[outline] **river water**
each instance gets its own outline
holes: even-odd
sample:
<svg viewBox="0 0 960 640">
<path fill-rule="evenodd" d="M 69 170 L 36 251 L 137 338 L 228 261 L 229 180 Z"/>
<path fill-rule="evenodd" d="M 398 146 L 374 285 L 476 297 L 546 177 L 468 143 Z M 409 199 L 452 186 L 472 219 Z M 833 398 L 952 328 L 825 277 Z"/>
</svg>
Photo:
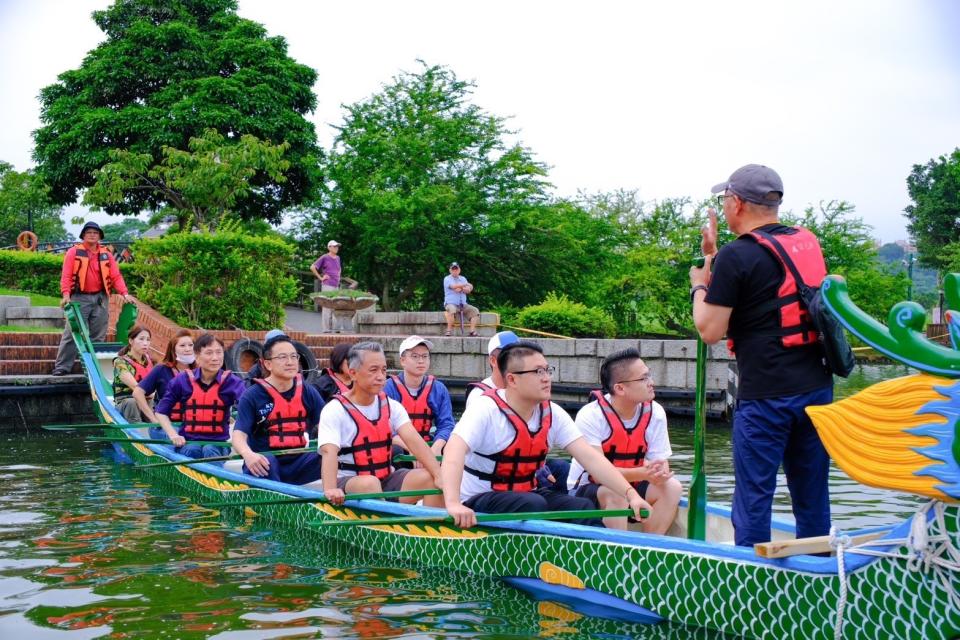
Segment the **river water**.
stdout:
<svg viewBox="0 0 960 640">
<path fill-rule="evenodd" d="M 169 487 L 145 482 L 142 475 L 113 461 L 101 445 L 85 444 L 80 436 L 33 431 L 27 437 L 5 428 L 0 449 L 0 638 L 219 638 L 223 639 L 328 637 L 347 638 L 525 638 L 529 637 L 714 638 L 709 632 L 668 625 L 649 627 L 585 618 L 549 603 L 537 603 L 498 581 L 409 566 L 292 532 L 267 528 L 256 522 L 227 521 L 212 511 L 197 507 Z M 920 501 L 910 496 L 865 488 L 835 469 L 831 476 L 834 520 L 845 529 L 897 521 L 912 513 Z M 710 501 L 729 502 L 733 489 L 729 429 L 711 427 L 706 438 Z M 692 432 L 688 424 L 671 423 L 675 470 L 684 482 L 690 477 Z M 875 381 L 906 373 L 901 367 L 863 368 L 837 388 L 840 397 Z M 784 484 L 779 487 L 774 511 L 788 516 L 789 505 Z"/>
</svg>

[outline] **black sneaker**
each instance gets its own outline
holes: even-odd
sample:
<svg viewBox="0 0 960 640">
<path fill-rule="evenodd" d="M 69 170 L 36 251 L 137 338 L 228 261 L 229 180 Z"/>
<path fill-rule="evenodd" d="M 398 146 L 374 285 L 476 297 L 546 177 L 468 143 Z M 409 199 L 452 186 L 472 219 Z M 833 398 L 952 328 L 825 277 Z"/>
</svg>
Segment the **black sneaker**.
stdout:
<svg viewBox="0 0 960 640">
<path fill-rule="evenodd" d="M 63 370 L 55 370 L 51 372 L 52 377 L 53 376 L 59 377 L 68 375 L 68 372 Z"/>
</svg>

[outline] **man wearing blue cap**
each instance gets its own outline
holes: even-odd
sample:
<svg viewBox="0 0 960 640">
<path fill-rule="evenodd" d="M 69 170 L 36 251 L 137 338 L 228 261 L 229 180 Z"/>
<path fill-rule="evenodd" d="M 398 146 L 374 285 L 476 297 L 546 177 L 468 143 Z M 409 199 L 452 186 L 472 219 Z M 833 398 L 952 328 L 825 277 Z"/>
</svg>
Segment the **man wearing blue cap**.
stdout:
<svg viewBox="0 0 960 640">
<path fill-rule="evenodd" d="M 716 251 L 716 211 L 709 209 L 709 226 L 703 230 L 702 250 L 706 258 L 704 267 L 690 269 L 691 294 L 694 322 L 703 341 L 713 345 L 726 335 L 736 356 L 740 382 L 733 429 L 735 484 L 732 518 L 737 545 L 749 545 L 770 540 L 771 507 L 779 467 L 782 461 L 792 500 L 797 538 L 827 535 L 831 524 L 828 488 L 829 457 L 805 411 L 806 406 L 828 404 L 833 400 L 832 376 L 826 366 L 822 346 L 798 295 L 800 286 L 819 287 L 827 271 L 817 237 L 802 227 L 786 227 L 777 218 L 784 191 L 780 176 L 767 166 L 751 164 L 736 170 L 728 180 L 712 187 L 728 225 L 738 238 Z"/>
<path fill-rule="evenodd" d="M 99 243 L 105 236 L 97 222 L 86 222 L 79 233 L 81 242 L 68 249 L 64 257 L 61 278 L 61 307 L 70 302 L 79 303 L 81 316 L 85 323 L 92 341 L 99 342 L 105 339 L 108 327 L 109 311 L 109 295 L 112 289 L 124 297 L 125 302 L 133 303 L 134 299 L 130 296 L 114 256 Z M 68 323 L 62 335 L 52 375 L 61 376 L 70 373 L 77 355 L 77 349 Z"/>
</svg>

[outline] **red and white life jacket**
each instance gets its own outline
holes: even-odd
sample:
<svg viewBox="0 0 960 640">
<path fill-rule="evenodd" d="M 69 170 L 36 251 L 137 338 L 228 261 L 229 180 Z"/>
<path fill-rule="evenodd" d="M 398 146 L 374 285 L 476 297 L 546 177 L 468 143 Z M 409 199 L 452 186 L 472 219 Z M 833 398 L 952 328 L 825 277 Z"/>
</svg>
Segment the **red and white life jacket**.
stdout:
<svg viewBox="0 0 960 640">
<path fill-rule="evenodd" d="M 269 394 L 273 404 L 272 410 L 264 419 L 264 425 L 266 429 L 268 438 L 268 445 L 270 449 L 280 449 L 305 447 L 307 443 L 306 435 L 308 428 L 306 407 L 303 402 L 303 384 L 302 377 L 298 374 L 294 380 L 294 393 L 290 400 L 286 399 L 278 390 L 263 379 L 254 380 Z"/>
<path fill-rule="evenodd" d="M 340 448 L 339 455 L 353 455 L 353 463 L 340 462 L 339 467 L 344 470 L 354 471 L 359 475 L 373 475 L 382 480 L 392 472 L 392 445 L 393 435 L 390 423 L 389 398 L 382 392 L 377 395 L 379 406 L 379 416 L 375 422 L 366 417 L 348 398 L 339 393 L 332 399 L 340 402 L 357 427 L 357 432 L 350 446 Z"/>
<path fill-rule="evenodd" d="M 620 417 L 601 391 L 596 390 L 591 393 L 598 404 L 607 423 L 610 428 L 610 434 L 601 444 L 604 455 L 615 467 L 624 468 L 632 468 L 643 466 L 645 457 L 648 447 L 646 436 L 646 430 L 652 416 L 652 402 L 642 403 L 641 413 L 637 423 L 632 429 L 627 429 Z"/>
<path fill-rule="evenodd" d="M 493 491 L 531 491 L 535 485 L 535 474 L 545 461 L 548 449 L 548 436 L 552 421 L 552 413 L 549 400 L 539 404 L 540 418 L 540 425 L 536 433 L 531 433 L 526 422 L 500 397 L 496 390 L 488 390 L 483 394 L 492 399 L 514 429 L 515 433 L 513 440 L 502 450 L 493 454 L 475 453 L 494 462 L 495 466 L 491 473 L 465 467 L 466 471 L 482 480 L 489 481 Z"/>
<path fill-rule="evenodd" d="M 223 371 L 219 381 L 215 380 L 205 391 L 199 383 L 200 372 L 197 370 L 189 374 L 192 387 L 192 394 L 183 404 L 182 429 L 184 434 L 193 434 L 209 436 L 222 436 L 225 440 L 229 433 L 229 408 L 220 397 L 220 388 L 224 381 L 231 375 L 231 371 Z"/>
<path fill-rule="evenodd" d="M 810 320 L 808 312 L 800 300 L 798 284 L 775 246 L 762 234 L 754 231 L 746 234 L 767 250 L 781 266 L 784 276 L 779 285 L 776 298 L 761 306 L 749 311 L 747 318 L 757 318 L 772 311 L 777 311 L 779 326 L 769 331 L 750 332 L 747 336 L 731 335 L 728 344 L 730 351 L 734 351 L 736 342 L 759 336 L 779 336 L 784 347 L 805 346 L 818 343 L 818 334 Z M 817 239 L 812 232 L 801 227 L 794 227 L 795 232 L 786 234 L 772 234 L 790 257 L 806 285 L 811 288 L 818 288 L 826 275 L 826 268 L 821 248 Z"/>
<path fill-rule="evenodd" d="M 412 395 L 399 376 L 393 374 L 391 378 L 401 398 L 401 403 L 407 411 L 412 424 L 419 434 L 426 442 L 430 442 L 431 438 L 430 434 L 435 417 L 427 401 L 436 378 L 432 375 L 427 375 L 425 383 L 416 397 Z"/>
</svg>

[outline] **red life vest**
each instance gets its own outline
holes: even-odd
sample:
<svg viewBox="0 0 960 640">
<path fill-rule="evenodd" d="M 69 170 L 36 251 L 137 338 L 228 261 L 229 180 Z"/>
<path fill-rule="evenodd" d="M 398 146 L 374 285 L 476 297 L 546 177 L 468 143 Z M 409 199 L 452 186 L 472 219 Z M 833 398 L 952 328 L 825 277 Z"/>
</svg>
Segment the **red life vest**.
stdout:
<svg viewBox="0 0 960 640">
<path fill-rule="evenodd" d="M 146 364 L 142 364 L 134 359 L 125 354 L 120 358 L 123 360 L 134 368 L 134 378 L 138 383 L 147 377 L 153 367 L 153 363 L 150 359 L 149 355 L 145 354 Z"/>
<path fill-rule="evenodd" d="M 492 491 L 531 491 L 535 485 L 535 474 L 545 461 L 548 449 L 548 436 L 552 421 L 550 401 L 540 402 L 540 426 L 535 434 L 531 434 L 527 424 L 499 395 L 495 390 L 488 390 L 483 394 L 492 399 L 503 414 L 509 420 L 515 431 L 514 439 L 502 450 L 494 454 L 476 454 L 496 462 L 492 472 L 484 472 L 465 466 L 466 471 L 479 478 L 490 482 Z"/>
<path fill-rule="evenodd" d="M 306 432 L 309 426 L 307 422 L 307 410 L 303 403 L 303 385 L 301 377 L 298 373 L 294 381 L 295 392 L 290 400 L 286 400 L 278 390 L 263 379 L 255 380 L 269 395 L 273 403 L 273 409 L 264 422 L 268 436 L 268 444 L 271 449 L 296 448 L 307 446 Z"/>
<path fill-rule="evenodd" d="M 401 403 L 407 411 L 413 426 L 426 442 L 431 442 L 430 432 L 434 421 L 434 415 L 428 404 L 429 395 L 435 380 L 434 375 L 427 375 L 425 383 L 416 397 L 412 395 L 399 376 L 393 375 L 391 378 L 401 398 Z"/>
<path fill-rule="evenodd" d="M 87 274 L 90 267 L 90 253 L 85 249 L 83 244 L 76 244 L 75 258 L 72 269 L 73 281 L 72 293 L 98 293 L 101 289 L 91 290 L 85 290 Z M 112 285 L 109 268 L 112 257 L 109 251 L 98 245 L 97 259 L 99 264 L 99 270 L 103 286 L 103 291 L 109 295 Z"/>
<path fill-rule="evenodd" d="M 819 335 L 811 323 L 808 311 L 801 303 L 797 284 L 790 270 L 773 244 L 760 233 L 750 232 L 744 235 L 749 236 L 770 253 L 782 268 L 784 276 L 779 285 L 776 298 L 750 312 L 747 317 L 756 318 L 778 310 L 779 327 L 768 331 L 751 332 L 744 336 L 731 335 L 727 345 L 730 351 L 734 351 L 736 341 L 755 337 L 775 335 L 780 336 L 783 347 L 796 347 L 817 344 Z M 812 288 L 818 288 L 826 275 L 826 268 L 821 248 L 815 235 L 803 227 L 794 227 L 795 233 L 774 235 L 793 261 L 805 284 Z"/>
<path fill-rule="evenodd" d="M 601 391 L 593 391 L 591 395 L 595 398 L 611 431 L 610 435 L 601 444 L 604 455 L 615 467 L 624 468 L 633 468 L 643 466 L 645 457 L 648 447 L 645 432 L 652 416 L 652 402 L 643 403 L 640 416 L 636 425 L 631 429 L 627 429 L 620 417 Z"/>
<path fill-rule="evenodd" d="M 226 439 L 229 431 L 229 408 L 221 399 L 219 393 L 221 384 L 231 375 L 231 371 L 224 371 L 219 381 L 214 381 L 206 391 L 202 388 L 197 377 L 201 374 L 197 371 L 189 374 L 192 387 L 191 396 L 183 403 L 182 428 L 184 433 L 189 434 L 217 435 Z"/>
<path fill-rule="evenodd" d="M 332 369 L 328 368 L 326 370 L 327 375 L 333 380 L 337 387 L 339 393 L 344 394 L 350 390 L 351 386 L 344 383 L 337 377 Z"/>
<path fill-rule="evenodd" d="M 375 423 L 367 418 L 351 401 L 341 394 L 337 394 L 333 399 L 340 402 L 357 427 L 357 432 L 350 446 L 340 448 L 339 454 L 353 454 L 354 463 L 339 462 L 340 469 L 354 471 L 359 475 L 373 475 L 382 480 L 391 473 L 392 461 L 392 445 L 393 435 L 390 423 L 389 399 L 383 391 L 378 395 L 379 407 L 379 416 Z"/>
<path fill-rule="evenodd" d="M 171 409 L 168 417 L 171 422 L 182 422 L 183 416 L 182 403 L 178 402 L 177 401 Z M 172 373 L 171 381 L 180 373 L 176 366 L 172 366 L 168 364 L 164 364 Z"/>
</svg>

